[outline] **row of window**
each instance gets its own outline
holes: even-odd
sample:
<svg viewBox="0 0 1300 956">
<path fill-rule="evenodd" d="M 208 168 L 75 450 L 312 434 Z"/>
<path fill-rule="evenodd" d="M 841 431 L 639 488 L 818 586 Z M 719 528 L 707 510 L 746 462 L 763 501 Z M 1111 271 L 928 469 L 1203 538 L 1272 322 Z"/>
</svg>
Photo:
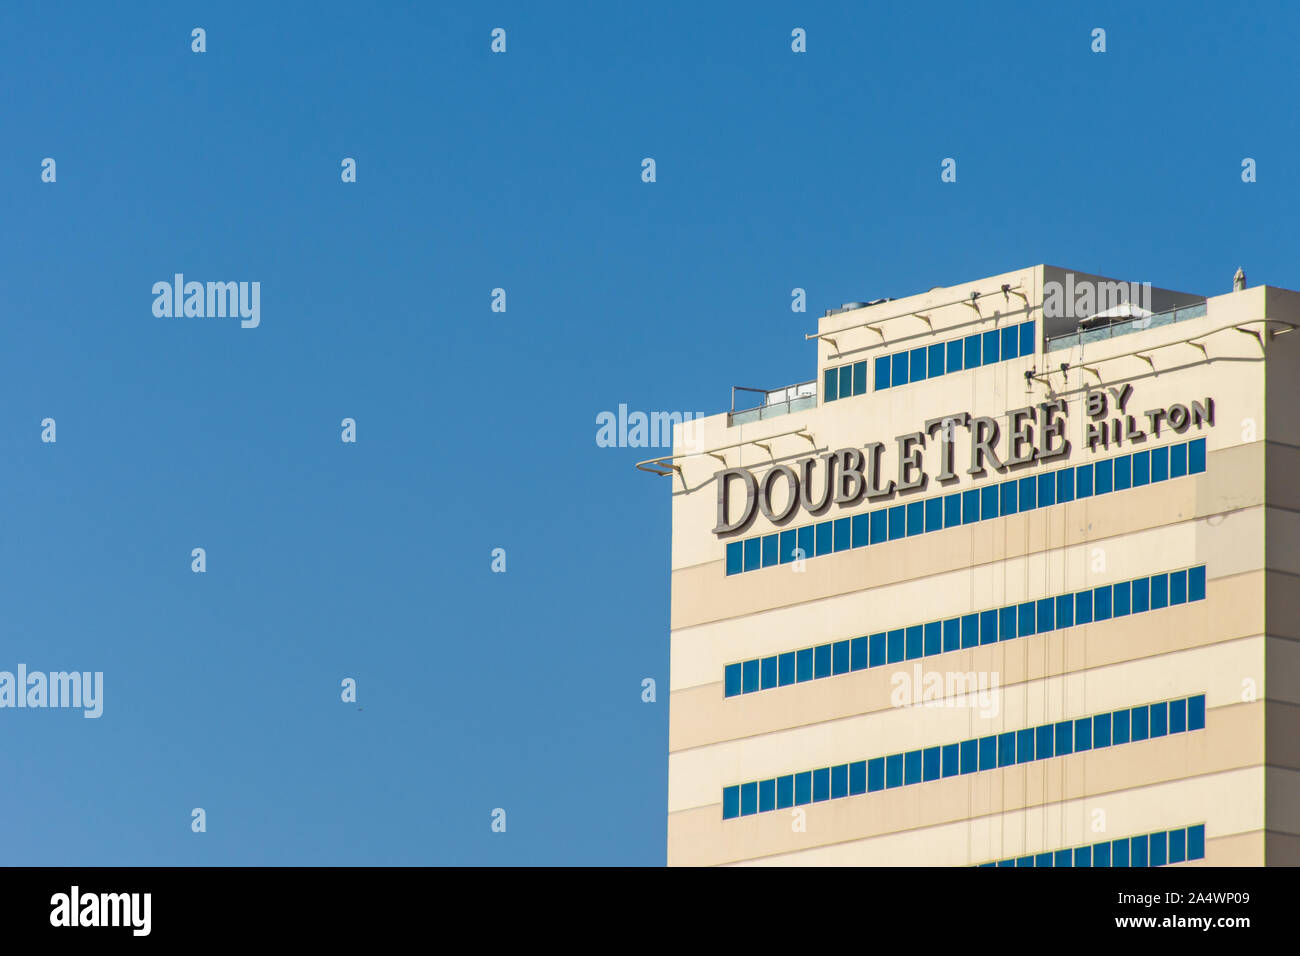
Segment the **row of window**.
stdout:
<svg viewBox="0 0 1300 956">
<path fill-rule="evenodd" d="M 993 735 L 747 783 L 722 788 L 723 820 L 887 789 L 1201 729 L 1205 726 L 1206 698 L 1204 694 Z"/>
<path fill-rule="evenodd" d="M 1031 320 L 1022 323 L 971 335 L 958 339 L 881 356 L 875 359 L 875 391 L 934 378 L 949 373 L 971 369 L 1034 354 L 1036 341 L 1036 323 Z"/>
<path fill-rule="evenodd" d="M 1205 858 L 1205 825 L 1198 825 L 1151 833 L 1138 836 L 1038 854 L 978 864 L 984 867 L 1154 867 Z"/>
<path fill-rule="evenodd" d="M 866 360 L 848 365 L 825 369 L 823 383 L 823 402 L 828 402 L 843 398 L 864 394 L 867 390 L 867 365 Z"/>
<path fill-rule="evenodd" d="M 926 498 L 727 543 L 725 569 L 730 575 L 926 533 L 1204 472 L 1206 468 L 1206 438 L 1197 439 L 983 486 L 946 495 Z"/>
<path fill-rule="evenodd" d="M 730 697 L 977 646 L 1201 600 L 1206 598 L 1206 566 L 1201 566 L 1150 576 L 897 629 L 726 665 L 724 669 L 724 695 Z"/>
</svg>

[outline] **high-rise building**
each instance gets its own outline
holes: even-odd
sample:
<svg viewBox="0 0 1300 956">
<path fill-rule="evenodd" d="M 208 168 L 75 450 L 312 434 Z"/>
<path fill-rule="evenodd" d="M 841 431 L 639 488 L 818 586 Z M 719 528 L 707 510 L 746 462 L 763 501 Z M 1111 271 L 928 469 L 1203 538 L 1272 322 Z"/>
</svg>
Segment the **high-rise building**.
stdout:
<svg viewBox="0 0 1300 956">
<path fill-rule="evenodd" d="M 644 464 L 672 483 L 671 668 L 668 852 L 669 864 L 1111 865 L 1300 863 L 1300 341 L 1300 293 L 1232 280 L 1233 291 L 1205 298 L 1042 265 L 900 299 L 851 304 L 825 313 L 816 332 L 817 376 L 810 383 L 761 392 L 757 406 L 678 425 L 672 455 Z"/>
</svg>

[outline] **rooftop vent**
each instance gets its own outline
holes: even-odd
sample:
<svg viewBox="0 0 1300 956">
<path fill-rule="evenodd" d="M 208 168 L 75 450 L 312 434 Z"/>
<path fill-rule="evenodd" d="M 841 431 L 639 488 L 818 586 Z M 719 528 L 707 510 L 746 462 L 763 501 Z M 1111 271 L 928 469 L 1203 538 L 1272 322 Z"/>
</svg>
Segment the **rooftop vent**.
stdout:
<svg viewBox="0 0 1300 956">
<path fill-rule="evenodd" d="M 854 310 L 872 306 L 886 302 L 893 301 L 891 297 L 885 297 L 866 302 L 851 302 L 842 304 L 840 307 L 826 310 L 825 316 L 830 316 Z"/>
</svg>

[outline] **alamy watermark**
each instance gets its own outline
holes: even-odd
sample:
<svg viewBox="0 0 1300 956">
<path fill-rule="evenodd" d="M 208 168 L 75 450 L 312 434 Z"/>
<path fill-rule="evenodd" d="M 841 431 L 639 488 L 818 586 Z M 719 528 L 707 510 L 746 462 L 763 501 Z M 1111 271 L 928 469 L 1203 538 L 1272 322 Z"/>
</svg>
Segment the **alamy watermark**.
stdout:
<svg viewBox="0 0 1300 956">
<path fill-rule="evenodd" d="M 103 672 L 28 672 L 26 664 L 19 663 L 16 672 L 0 671 L 0 708 L 83 708 L 85 718 L 99 718 L 103 710 Z"/>
<path fill-rule="evenodd" d="M 1073 273 L 1066 273 L 1064 283 L 1053 280 L 1044 284 L 1043 314 L 1045 318 L 1072 318 L 1081 320 L 1104 315 L 1135 317 L 1149 316 L 1152 311 L 1152 287 L 1150 282 L 1143 283 L 1084 279 L 1076 280 Z"/>
<path fill-rule="evenodd" d="M 601 411 L 596 416 L 596 443 L 598 447 L 673 448 L 673 430 L 675 425 L 682 425 L 682 450 L 688 453 L 699 452 L 701 443 L 698 420 L 704 417 L 704 413 L 655 411 L 649 413 L 638 411 L 629 412 L 627 404 L 619 404 L 617 412 Z"/>
<path fill-rule="evenodd" d="M 170 283 L 164 280 L 153 283 L 152 291 L 154 296 L 153 313 L 156 317 L 186 317 L 209 318 L 240 317 L 242 328 L 256 328 L 260 323 L 260 281 L 205 282 L 185 281 L 183 274 L 177 273 Z"/>
<path fill-rule="evenodd" d="M 996 717 L 1000 711 L 1000 672 L 985 672 L 925 671 L 918 661 L 910 671 L 898 670 L 891 675 L 891 707 L 913 706 L 965 708 L 978 709 L 981 717 Z"/>
</svg>

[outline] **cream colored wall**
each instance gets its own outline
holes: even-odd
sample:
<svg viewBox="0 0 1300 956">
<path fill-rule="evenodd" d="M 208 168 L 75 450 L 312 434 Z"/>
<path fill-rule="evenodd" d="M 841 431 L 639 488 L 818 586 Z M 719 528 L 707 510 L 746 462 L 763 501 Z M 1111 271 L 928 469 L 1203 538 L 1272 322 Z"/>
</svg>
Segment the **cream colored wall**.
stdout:
<svg viewBox="0 0 1300 956">
<path fill-rule="evenodd" d="M 1139 826 L 1165 798 L 1202 811 L 1207 827 L 1207 861 L 1262 862 L 1266 844 L 1271 858 L 1300 860 L 1299 825 L 1265 826 L 1261 800 L 1264 726 L 1300 741 L 1300 708 L 1242 702 L 1246 680 L 1268 699 L 1300 703 L 1300 599 L 1291 583 L 1300 565 L 1300 490 L 1286 479 L 1300 462 L 1300 424 L 1277 422 L 1294 448 L 1265 443 L 1265 363 L 1255 339 L 1216 328 L 1269 315 L 1300 321 L 1300 295 L 1262 287 L 1211 299 L 1206 317 L 1049 355 L 1072 368 L 1025 387 L 1030 357 L 824 405 L 808 412 L 727 429 L 724 415 L 705 420 L 695 436 L 699 450 L 807 426 L 817 447 L 795 437 L 775 440 L 777 460 L 874 441 L 886 442 L 886 465 L 894 465 L 893 436 L 921 428 L 925 420 L 963 411 L 998 417 L 1010 408 L 1066 397 L 1071 454 L 1046 466 L 1060 467 L 1203 435 L 1211 452 L 1206 474 L 810 560 L 803 575 L 786 566 L 725 576 L 724 543 L 711 533 L 717 509 L 713 458 L 688 458 L 674 487 L 669 863 L 714 863 L 764 857 L 771 862 L 888 862 L 965 863 L 1016 855 L 1031 833 L 1042 833 L 1046 850 L 1093 840 L 1069 838 L 1077 813 L 1103 799 L 1142 832 L 1180 824 L 1167 817 Z M 818 834 L 790 834 L 789 810 L 722 822 L 722 786 L 1134 704 L 1207 692 L 1211 709 L 1205 731 L 804 807 Z M 1208 564 L 1209 601 L 724 700 L 720 678 L 727 663 L 1199 563 Z M 1152 407 L 1215 399 L 1215 426 L 1091 453 L 1085 448 L 1082 363 L 1098 369 L 1106 385 L 1135 384 L 1131 415 Z M 889 678 L 917 662 L 926 670 L 997 671 L 1003 684 L 1000 716 L 990 719 L 952 708 L 891 708 Z M 932 310 L 933 338 L 918 319 L 884 324 L 887 350 L 971 333 L 969 306 Z M 837 338 L 842 358 L 824 341 L 818 347 L 820 368 L 880 355 L 874 332 L 847 331 Z M 1043 270 L 1038 267 L 916 297 L 933 303 L 1006 282 L 1025 284 L 1037 305 Z M 915 493 L 926 498 L 1001 480 L 1006 474 L 969 479 L 960 428 L 955 468 L 961 480 Z M 918 305 L 906 299 L 822 320 L 821 331 L 835 332 L 875 314 L 907 312 Z M 1268 339 L 1268 367 L 1293 372 L 1300 342 Z M 769 457 L 753 446 L 725 453 L 727 464 L 759 468 Z M 788 527 L 873 509 L 877 504 L 810 517 L 798 513 Z M 1296 399 L 1269 371 L 1268 400 Z M 1188 344 L 1149 350 L 1196 334 L 1213 361 Z M 760 515 L 740 538 L 773 531 Z M 1138 347 L 1148 350 L 1158 375 L 1142 359 L 1121 355 Z"/>
</svg>

